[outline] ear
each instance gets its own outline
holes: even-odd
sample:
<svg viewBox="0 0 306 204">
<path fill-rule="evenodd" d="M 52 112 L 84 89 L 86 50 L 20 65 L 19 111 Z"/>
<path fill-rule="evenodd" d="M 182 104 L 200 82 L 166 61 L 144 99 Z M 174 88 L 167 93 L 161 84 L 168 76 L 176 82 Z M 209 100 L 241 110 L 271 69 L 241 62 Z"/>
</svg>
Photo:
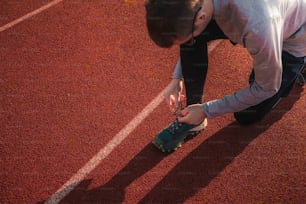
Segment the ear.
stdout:
<svg viewBox="0 0 306 204">
<path fill-rule="evenodd" d="M 199 11 L 199 12 L 196 18 L 195 24 L 198 25 L 202 24 L 206 22 L 207 16 L 205 12 L 206 11 L 201 11 L 203 10 Z"/>
</svg>

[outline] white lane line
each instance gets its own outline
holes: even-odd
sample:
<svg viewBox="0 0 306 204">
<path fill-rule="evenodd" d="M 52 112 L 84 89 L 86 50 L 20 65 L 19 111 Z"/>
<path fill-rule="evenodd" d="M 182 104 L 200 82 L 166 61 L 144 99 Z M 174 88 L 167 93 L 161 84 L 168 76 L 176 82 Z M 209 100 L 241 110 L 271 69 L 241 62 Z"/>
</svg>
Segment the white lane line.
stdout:
<svg viewBox="0 0 306 204">
<path fill-rule="evenodd" d="M 51 2 L 31 12 L 11 22 L 6 24 L 6 25 L 0 27 L 0 32 L 4 31 L 16 25 L 17 24 L 21 23 L 21 22 L 26 20 L 32 17 L 53 6 L 63 1 L 64 0 L 55 0 Z"/>
<path fill-rule="evenodd" d="M 164 89 L 133 119 L 116 135 L 112 139 L 108 144 L 104 147 L 88 162 L 75 174 L 59 189 L 44 203 L 47 204 L 57 204 L 73 190 L 77 187 L 82 180 L 101 163 L 104 158 L 105 158 L 139 125 L 150 113 L 154 111 L 157 106 L 163 101 L 163 97 Z M 219 41 L 214 41 L 209 44 L 209 52 L 216 48 L 221 41 L 222 40 L 217 40 Z"/>
<path fill-rule="evenodd" d="M 108 144 L 104 147 L 84 166 L 74 175 L 72 176 L 70 180 L 65 183 L 50 199 L 45 202 L 47 204 L 54 204 L 59 202 L 75 188 L 85 177 L 88 174 L 106 157 L 111 153 L 113 149 L 114 149 L 145 119 L 163 100 L 163 91 L 162 91 L 133 119 L 116 135 L 112 139 Z"/>
</svg>

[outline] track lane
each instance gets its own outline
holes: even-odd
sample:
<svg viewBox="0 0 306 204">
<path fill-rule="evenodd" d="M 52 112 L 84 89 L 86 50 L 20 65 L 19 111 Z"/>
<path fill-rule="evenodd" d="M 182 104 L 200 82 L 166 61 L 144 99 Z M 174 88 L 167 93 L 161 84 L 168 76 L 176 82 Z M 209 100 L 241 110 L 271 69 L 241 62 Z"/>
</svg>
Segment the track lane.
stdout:
<svg viewBox="0 0 306 204">
<path fill-rule="evenodd" d="M 134 13 L 135 9 L 142 9 L 141 5 L 133 4 L 122 6 L 116 1 L 112 3 L 64 4 L 32 19 L 24 25 L 19 25 L 12 31 L 0 35 L 1 47 L 1 68 L 1 104 L 4 104 L 1 111 L 1 124 L 5 124 L 1 144 L 1 203 L 33 203 L 47 199 L 104 145 L 137 113 L 168 83 L 168 79 L 177 56 L 174 50 L 162 50 L 149 43 L 142 20 L 142 13 Z M 84 200 L 99 201 L 103 202 L 111 199 L 131 203 L 140 201 L 199 202 L 303 202 L 303 166 L 305 159 L 303 152 L 305 145 L 304 132 L 305 110 L 305 91 L 296 88 L 289 100 L 282 102 L 280 108 L 260 123 L 250 128 L 241 129 L 234 123 L 231 114 L 211 121 L 207 130 L 198 137 L 188 142 L 180 151 L 165 157 L 149 145 L 152 136 L 172 120 L 165 106 L 161 106 L 134 131 L 95 171 L 88 175 L 78 187 L 64 201 L 79 201 L 80 192 Z M 231 93 L 246 84 L 250 67 L 250 59 L 243 49 L 224 42 L 210 56 L 210 70 L 205 92 L 207 101 Z M 107 18 L 116 14 L 119 10 L 126 14 L 125 19 Z M 123 106 L 132 108 L 113 111 L 121 99 Z M 118 27 L 125 24 L 123 33 L 115 32 Z M 48 23 L 43 27 L 32 27 L 28 25 Z M 143 41 L 139 42 L 139 35 L 143 35 Z M 16 37 L 16 33 L 21 33 L 23 37 Z M 111 60 L 112 56 L 117 56 L 118 60 Z M 59 15 L 53 20 L 49 17 Z M 98 16 L 106 21 L 100 22 Z M 129 67 L 136 67 L 131 72 Z M 132 25 L 126 22 L 137 22 Z M 136 45 L 143 44 L 141 49 Z"/>
</svg>

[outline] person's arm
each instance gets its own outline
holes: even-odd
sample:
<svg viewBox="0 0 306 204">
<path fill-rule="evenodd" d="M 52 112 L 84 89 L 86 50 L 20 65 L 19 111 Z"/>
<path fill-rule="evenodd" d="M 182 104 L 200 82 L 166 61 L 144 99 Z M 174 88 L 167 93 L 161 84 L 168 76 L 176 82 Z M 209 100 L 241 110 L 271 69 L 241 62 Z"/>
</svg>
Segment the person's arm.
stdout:
<svg viewBox="0 0 306 204">
<path fill-rule="evenodd" d="M 250 86 L 236 92 L 221 99 L 214 100 L 203 104 L 203 108 L 205 113 L 208 118 L 212 118 L 227 113 L 240 111 L 255 105 L 276 94 L 280 87 L 282 75 L 282 62 L 281 58 L 282 50 L 282 22 L 277 21 L 277 19 L 270 22 L 263 22 L 252 28 L 252 32 L 249 32 L 245 37 L 245 46 L 253 58 L 253 66 L 255 74 L 255 81 Z"/>
<path fill-rule="evenodd" d="M 163 95 L 165 100 L 169 107 L 171 112 L 173 113 L 177 110 L 178 106 L 178 102 L 179 100 L 183 100 L 184 96 L 182 93 L 183 88 L 183 84 L 182 82 L 183 78 L 182 69 L 180 58 L 179 58 L 174 70 L 173 75 L 172 73 L 172 78 L 169 84 L 165 89 Z"/>
<path fill-rule="evenodd" d="M 182 81 L 183 77 L 182 70 L 181 59 L 179 58 L 176 65 L 173 73 L 172 76 L 173 79 L 181 79 Z"/>
</svg>

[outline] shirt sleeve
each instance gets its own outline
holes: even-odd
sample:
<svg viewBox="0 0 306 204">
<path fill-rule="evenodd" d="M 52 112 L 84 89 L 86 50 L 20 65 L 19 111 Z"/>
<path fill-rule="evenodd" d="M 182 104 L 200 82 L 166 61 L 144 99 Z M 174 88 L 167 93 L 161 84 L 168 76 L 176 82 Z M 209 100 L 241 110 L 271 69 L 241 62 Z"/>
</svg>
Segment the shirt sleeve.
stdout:
<svg viewBox="0 0 306 204">
<path fill-rule="evenodd" d="M 253 60 L 253 66 L 255 74 L 255 81 L 248 86 L 236 92 L 221 99 L 214 100 L 203 104 L 204 111 L 209 119 L 227 113 L 241 111 L 251 106 L 254 106 L 276 94 L 280 87 L 282 75 L 282 62 L 281 58 L 282 52 L 282 21 L 278 19 L 271 19 L 253 26 L 251 31 L 246 32 L 243 38 L 244 46 L 252 56 Z"/>
</svg>

